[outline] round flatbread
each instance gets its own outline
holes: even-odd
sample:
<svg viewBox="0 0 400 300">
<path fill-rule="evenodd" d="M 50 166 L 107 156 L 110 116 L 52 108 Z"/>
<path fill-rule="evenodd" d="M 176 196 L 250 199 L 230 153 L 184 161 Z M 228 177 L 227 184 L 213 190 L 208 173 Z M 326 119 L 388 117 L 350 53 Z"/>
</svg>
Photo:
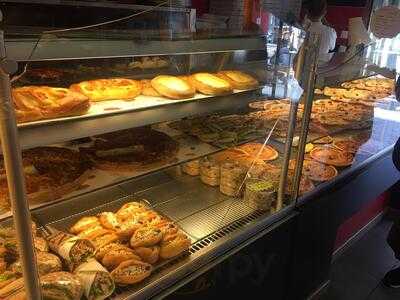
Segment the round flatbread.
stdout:
<svg viewBox="0 0 400 300">
<path fill-rule="evenodd" d="M 349 152 L 341 151 L 335 148 L 331 147 L 318 147 L 314 149 L 310 152 L 310 157 L 315 160 L 322 163 L 339 167 L 343 167 L 351 165 L 353 162 L 354 155 Z"/>
</svg>

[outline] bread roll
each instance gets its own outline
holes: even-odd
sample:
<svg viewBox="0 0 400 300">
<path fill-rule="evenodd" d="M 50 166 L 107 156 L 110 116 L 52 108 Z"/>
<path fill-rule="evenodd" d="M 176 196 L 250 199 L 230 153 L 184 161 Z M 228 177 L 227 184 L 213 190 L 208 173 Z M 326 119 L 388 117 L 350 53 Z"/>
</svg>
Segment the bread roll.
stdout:
<svg viewBox="0 0 400 300">
<path fill-rule="evenodd" d="M 232 93 L 233 89 L 232 85 L 228 81 L 217 76 L 209 73 L 197 73 L 190 76 L 189 79 L 190 83 L 196 88 L 196 90 L 203 94 L 210 95 L 221 95 L 228 94 Z"/>
<path fill-rule="evenodd" d="M 118 267 L 111 272 L 111 274 L 115 282 L 120 285 L 125 285 L 134 284 L 139 282 L 150 276 L 152 271 L 152 267 L 150 264 L 142 262 L 135 260 L 130 260 L 121 263 Z"/>
<path fill-rule="evenodd" d="M 258 87 L 259 83 L 256 79 L 248 74 L 245 73 L 240 71 L 220 71 L 218 74 L 219 76 L 227 81 L 236 89 L 242 90 L 251 89 Z"/>
<path fill-rule="evenodd" d="M 195 93 L 195 89 L 186 81 L 178 77 L 165 75 L 161 75 L 154 78 L 151 82 L 152 87 L 160 94 L 171 99 L 185 99 L 194 97 Z"/>
</svg>

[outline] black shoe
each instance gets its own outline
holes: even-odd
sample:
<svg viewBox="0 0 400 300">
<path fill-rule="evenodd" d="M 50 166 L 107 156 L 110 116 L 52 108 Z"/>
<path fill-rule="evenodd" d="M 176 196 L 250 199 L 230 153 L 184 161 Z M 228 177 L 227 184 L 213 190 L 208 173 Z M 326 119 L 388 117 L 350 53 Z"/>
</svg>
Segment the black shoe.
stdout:
<svg viewBox="0 0 400 300">
<path fill-rule="evenodd" d="M 388 287 L 393 288 L 400 288 L 400 267 L 387 272 L 383 280 L 383 284 Z"/>
</svg>

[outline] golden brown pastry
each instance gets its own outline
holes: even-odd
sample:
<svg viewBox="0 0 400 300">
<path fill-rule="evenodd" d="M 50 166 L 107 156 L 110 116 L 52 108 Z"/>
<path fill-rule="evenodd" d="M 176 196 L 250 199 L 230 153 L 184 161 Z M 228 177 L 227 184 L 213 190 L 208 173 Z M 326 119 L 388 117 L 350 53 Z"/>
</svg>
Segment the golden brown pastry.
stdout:
<svg viewBox="0 0 400 300">
<path fill-rule="evenodd" d="M 107 269 L 112 270 L 119 266 L 122 262 L 130 260 L 135 260 L 140 261 L 141 259 L 133 250 L 125 246 L 121 245 L 119 245 L 119 247 L 111 250 L 106 253 L 105 254 L 102 260 L 102 263 Z"/>
<path fill-rule="evenodd" d="M 110 79 L 99 79 L 81 82 L 70 86 L 70 90 L 73 91 L 78 92 L 88 97 L 92 101 L 122 100 L 132 100 L 141 94 L 142 90 L 142 86 L 140 82 L 135 80 L 122 78 L 112 78 Z"/>
<path fill-rule="evenodd" d="M 99 215 L 99 221 L 102 226 L 107 229 L 113 230 L 117 230 L 119 229 L 121 225 L 117 217 L 114 213 L 110 212 L 104 212 L 100 214 Z"/>
<path fill-rule="evenodd" d="M 181 233 L 177 233 L 177 234 L 170 235 L 164 238 L 160 245 L 160 257 L 164 259 L 169 259 L 177 256 L 189 248 L 191 244 L 191 242 L 186 235 Z"/>
<path fill-rule="evenodd" d="M 92 240 L 99 236 L 101 236 L 105 234 L 110 232 L 110 230 L 106 229 L 100 225 L 99 225 L 92 227 L 85 230 L 76 235 L 81 238 L 86 239 Z"/>
<path fill-rule="evenodd" d="M 12 89 L 12 94 L 17 120 L 19 122 L 26 122 L 44 119 L 58 118 L 67 116 L 80 115 L 86 113 L 90 107 L 90 103 L 88 97 L 80 93 L 68 90 L 69 89 L 43 86 L 26 86 Z"/>
<path fill-rule="evenodd" d="M 190 76 L 189 80 L 192 86 L 194 86 L 196 90 L 203 94 L 208 95 L 221 95 L 228 94 L 232 93 L 233 89 L 232 85 L 226 80 L 213 74 L 207 73 L 197 73 Z"/>
<path fill-rule="evenodd" d="M 195 89 L 186 81 L 178 77 L 165 75 L 161 75 L 154 78 L 151 82 L 152 87 L 160 94 L 171 99 L 185 99 L 194 97 L 195 93 Z"/>
<path fill-rule="evenodd" d="M 139 222 L 136 218 L 132 218 L 132 219 L 126 221 L 122 223 L 116 232 L 118 236 L 125 240 L 130 238 L 135 232 L 137 230 L 142 227 L 143 227 L 144 223 L 140 221 Z"/>
<path fill-rule="evenodd" d="M 111 231 L 110 233 L 107 233 L 96 238 L 92 240 L 93 243 L 96 248 L 97 249 L 98 249 L 112 243 L 116 242 L 120 240 L 120 238 L 118 235 Z"/>
<path fill-rule="evenodd" d="M 142 88 L 142 95 L 156 97 L 160 97 L 161 95 L 153 88 L 151 84 L 151 80 L 146 79 L 142 79 L 144 80 L 141 80 Z"/>
<path fill-rule="evenodd" d="M 106 253 L 107 253 L 115 249 L 119 249 L 121 244 L 117 243 L 110 243 L 106 245 L 98 248 L 97 249 L 95 253 L 95 256 L 98 261 L 102 261 L 102 260 Z"/>
<path fill-rule="evenodd" d="M 259 86 L 259 82 L 253 77 L 250 75 L 240 71 L 233 71 L 229 70 L 227 71 L 222 71 L 218 72 L 218 75 L 222 78 L 229 82 L 235 89 L 243 90 L 255 88 Z"/>
<path fill-rule="evenodd" d="M 171 222 L 167 223 L 161 224 L 157 226 L 162 231 L 163 235 L 163 239 L 164 239 L 169 236 L 174 234 L 178 233 L 179 229 L 177 225 L 174 223 Z"/>
<path fill-rule="evenodd" d="M 137 202 L 130 202 L 125 204 L 116 212 L 117 218 L 123 221 L 127 219 L 129 219 L 133 217 L 138 213 L 143 212 L 147 210 L 145 206 Z"/>
<path fill-rule="evenodd" d="M 159 259 L 160 246 L 153 246 L 151 247 L 141 247 L 135 248 L 134 252 L 145 262 L 149 263 L 150 264 L 155 264 Z"/>
<path fill-rule="evenodd" d="M 141 247 L 147 247 L 155 245 L 159 243 L 163 237 L 162 231 L 158 228 L 154 227 L 145 227 L 137 230 L 132 237 L 130 241 L 130 245 L 134 248 Z"/>
<path fill-rule="evenodd" d="M 152 270 L 152 266 L 147 263 L 135 260 L 129 260 L 124 262 L 123 262 L 115 269 L 111 273 L 112 276 L 116 284 L 121 285 L 127 285 L 137 283 L 143 280 L 151 275 Z"/>
</svg>

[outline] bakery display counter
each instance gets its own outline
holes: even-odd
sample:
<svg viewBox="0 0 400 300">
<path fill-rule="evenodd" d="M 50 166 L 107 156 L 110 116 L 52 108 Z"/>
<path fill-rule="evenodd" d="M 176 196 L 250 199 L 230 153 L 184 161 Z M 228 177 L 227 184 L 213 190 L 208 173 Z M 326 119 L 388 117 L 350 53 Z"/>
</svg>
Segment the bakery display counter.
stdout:
<svg viewBox="0 0 400 300">
<path fill-rule="evenodd" d="M 144 96 L 138 96 L 137 99 L 130 101 L 106 101 L 93 103 L 86 114 L 80 116 L 64 117 L 51 120 L 43 120 L 21 124 L 19 125 L 20 141 L 23 148 L 30 148 L 38 146 L 59 143 L 76 139 L 134 127 L 138 127 L 185 117 L 195 114 L 211 114 L 215 112 L 232 108 L 238 109 L 246 107 L 248 103 L 258 97 L 258 92 L 252 90 L 248 91 L 236 91 L 234 94 L 227 96 L 210 97 L 198 94 L 195 98 L 176 101 L 163 98 Z M 46 131 L 46 135 L 42 135 L 43 131 Z"/>
</svg>

